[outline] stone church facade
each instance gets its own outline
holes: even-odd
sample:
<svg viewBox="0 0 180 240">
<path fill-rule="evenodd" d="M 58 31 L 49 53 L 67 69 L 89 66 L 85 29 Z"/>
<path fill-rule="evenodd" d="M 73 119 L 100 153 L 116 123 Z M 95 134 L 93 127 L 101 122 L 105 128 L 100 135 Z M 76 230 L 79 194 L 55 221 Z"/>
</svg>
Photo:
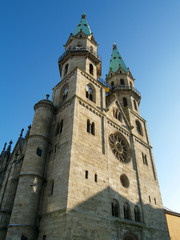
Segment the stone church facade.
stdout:
<svg viewBox="0 0 180 240">
<path fill-rule="evenodd" d="M 85 14 L 83 14 L 80 22 L 65 44 L 65 51 L 58 61 L 61 80 L 53 89 L 52 100 L 44 99 L 35 104 L 33 121 L 24 137 L 22 132 L 13 150 L 11 150 L 11 141 L 7 148 L 6 144 L 0 156 L 0 240 L 6 240 L 85 240 L 169 240 L 169 235 L 167 229 L 153 156 L 145 120 L 140 116 L 139 109 L 141 94 L 134 88 L 134 78 L 121 57 L 114 43 L 106 81 L 101 80 L 101 59 L 97 51 L 98 46 L 87 22 Z"/>
</svg>

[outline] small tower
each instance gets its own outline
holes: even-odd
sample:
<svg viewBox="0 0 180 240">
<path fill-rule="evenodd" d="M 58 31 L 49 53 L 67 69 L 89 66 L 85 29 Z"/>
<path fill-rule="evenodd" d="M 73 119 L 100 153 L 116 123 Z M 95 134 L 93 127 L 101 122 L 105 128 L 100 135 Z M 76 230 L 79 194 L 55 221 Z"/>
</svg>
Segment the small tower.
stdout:
<svg viewBox="0 0 180 240">
<path fill-rule="evenodd" d="M 138 113 L 139 113 L 139 106 L 141 98 L 141 95 L 137 89 L 135 89 L 134 84 L 135 79 L 133 77 L 130 71 L 126 66 L 121 56 L 118 51 L 117 46 L 116 44 L 113 44 L 113 48 L 111 57 L 110 62 L 108 74 L 106 79 L 107 83 L 111 86 L 113 91 L 116 92 L 123 107 L 124 108 L 128 107 L 134 111 Z"/>
<path fill-rule="evenodd" d="M 38 102 L 34 107 L 35 112 L 31 130 L 30 135 L 28 141 L 23 163 L 19 177 L 19 181 L 17 189 L 11 216 L 10 223 L 8 226 L 8 229 L 6 238 L 7 240 L 22 239 L 28 239 L 32 240 L 36 238 L 36 227 L 39 209 L 39 204 L 43 181 L 44 181 L 45 168 L 50 141 L 50 136 L 54 109 L 53 105 L 51 101 L 47 99 Z"/>
</svg>

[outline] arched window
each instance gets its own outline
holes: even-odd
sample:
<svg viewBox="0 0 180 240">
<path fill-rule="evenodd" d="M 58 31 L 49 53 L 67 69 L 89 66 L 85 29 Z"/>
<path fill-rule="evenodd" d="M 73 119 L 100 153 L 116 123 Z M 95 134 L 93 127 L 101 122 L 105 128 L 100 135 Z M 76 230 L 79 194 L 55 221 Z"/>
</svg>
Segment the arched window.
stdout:
<svg viewBox="0 0 180 240">
<path fill-rule="evenodd" d="M 49 189 L 49 194 L 50 196 L 53 195 L 54 187 L 54 180 L 52 180 L 54 179 L 50 180 Z"/>
<path fill-rule="evenodd" d="M 66 86 L 63 91 L 62 101 L 63 100 L 65 100 L 67 98 L 68 94 L 69 87 L 67 86 Z"/>
<path fill-rule="evenodd" d="M 91 64 L 89 64 L 89 72 L 92 76 L 93 74 L 93 65 Z"/>
<path fill-rule="evenodd" d="M 38 146 L 36 153 L 40 158 L 42 154 L 42 151 Z"/>
<path fill-rule="evenodd" d="M 156 198 L 154 198 L 154 200 L 155 206 L 157 203 L 156 202 Z"/>
<path fill-rule="evenodd" d="M 55 134 L 56 137 L 59 133 L 60 128 L 60 124 L 58 122 L 57 124 Z"/>
<path fill-rule="evenodd" d="M 63 118 L 60 123 L 59 132 L 62 133 L 63 127 Z"/>
<path fill-rule="evenodd" d="M 94 122 L 92 122 L 91 127 L 91 134 L 94 135 L 95 135 L 95 126 Z"/>
<path fill-rule="evenodd" d="M 68 64 L 66 64 L 64 70 L 64 75 L 65 77 L 68 71 Z"/>
<path fill-rule="evenodd" d="M 134 104 L 134 107 L 136 111 L 137 109 L 137 105 L 135 100 L 133 100 Z"/>
<path fill-rule="evenodd" d="M 124 218 L 126 219 L 130 219 L 130 208 L 128 203 L 126 202 L 123 207 L 124 213 Z"/>
<path fill-rule="evenodd" d="M 132 83 L 131 81 L 130 83 L 130 87 L 133 88 Z"/>
<path fill-rule="evenodd" d="M 87 123 L 87 132 L 89 132 L 90 134 L 90 129 L 91 125 L 90 124 L 90 120 L 88 118 Z"/>
<path fill-rule="evenodd" d="M 142 130 L 142 128 L 140 123 L 137 119 L 136 122 L 136 126 L 137 132 L 141 135 L 143 135 Z"/>
<path fill-rule="evenodd" d="M 123 85 L 124 87 L 125 84 L 123 79 L 120 79 L 120 85 Z"/>
<path fill-rule="evenodd" d="M 89 84 L 87 85 L 86 86 L 86 97 L 92 101 L 94 101 L 94 92 L 91 86 Z"/>
<path fill-rule="evenodd" d="M 112 80 L 111 84 L 112 88 L 114 86 L 114 82 Z"/>
<path fill-rule="evenodd" d="M 127 100 L 124 96 L 123 101 L 123 106 L 126 107 L 128 106 Z"/>
<path fill-rule="evenodd" d="M 140 211 L 138 206 L 135 206 L 134 210 L 135 220 L 135 221 L 140 222 Z"/>
<path fill-rule="evenodd" d="M 119 217 L 119 202 L 115 199 L 114 198 L 111 204 L 112 210 L 112 216 L 115 217 Z"/>
</svg>

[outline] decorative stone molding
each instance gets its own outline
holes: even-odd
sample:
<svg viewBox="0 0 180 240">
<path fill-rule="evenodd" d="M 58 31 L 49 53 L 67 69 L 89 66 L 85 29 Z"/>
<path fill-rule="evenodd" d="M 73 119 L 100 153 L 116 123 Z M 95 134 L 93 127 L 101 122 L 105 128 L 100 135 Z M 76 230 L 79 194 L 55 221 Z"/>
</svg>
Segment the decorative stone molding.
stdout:
<svg viewBox="0 0 180 240">
<path fill-rule="evenodd" d="M 94 84 L 98 87 L 100 88 L 100 86 L 96 81 L 98 80 L 93 79 L 87 74 L 85 74 L 85 73 L 81 71 L 81 74 L 84 76 Z"/>
<path fill-rule="evenodd" d="M 123 129 L 113 122 L 111 120 L 107 119 L 107 123 L 112 126 L 119 131 L 125 135 L 129 137 L 130 135 L 130 134 L 123 130 Z"/>
<path fill-rule="evenodd" d="M 95 110 L 94 110 L 92 106 L 89 106 L 85 103 L 80 100 L 79 99 L 79 104 L 83 106 L 84 107 L 85 107 L 90 111 L 97 115 L 97 116 L 102 117 L 102 115 Z"/>
</svg>

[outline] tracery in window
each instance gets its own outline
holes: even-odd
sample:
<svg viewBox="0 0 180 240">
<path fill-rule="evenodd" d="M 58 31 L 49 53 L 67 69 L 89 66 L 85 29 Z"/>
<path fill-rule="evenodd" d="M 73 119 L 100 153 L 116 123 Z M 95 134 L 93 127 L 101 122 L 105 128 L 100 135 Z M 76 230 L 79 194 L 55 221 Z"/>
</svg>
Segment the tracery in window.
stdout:
<svg viewBox="0 0 180 240">
<path fill-rule="evenodd" d="M 131 150 L 127 141 L 123 135 L 118 132 L 117 132 L 113 134 L 110 134 L 109 139 L 109 144 L 113 153 L 117 159 L 121 162 L 128 163 L 131 159 Z"/>
<path fill-rule="evenodd" d="M 111 204 L 112 212 L 112 216 L 115 217 L 119 217 L 119 202 L 115 199 L 114 198 Z"/>
</svg>

